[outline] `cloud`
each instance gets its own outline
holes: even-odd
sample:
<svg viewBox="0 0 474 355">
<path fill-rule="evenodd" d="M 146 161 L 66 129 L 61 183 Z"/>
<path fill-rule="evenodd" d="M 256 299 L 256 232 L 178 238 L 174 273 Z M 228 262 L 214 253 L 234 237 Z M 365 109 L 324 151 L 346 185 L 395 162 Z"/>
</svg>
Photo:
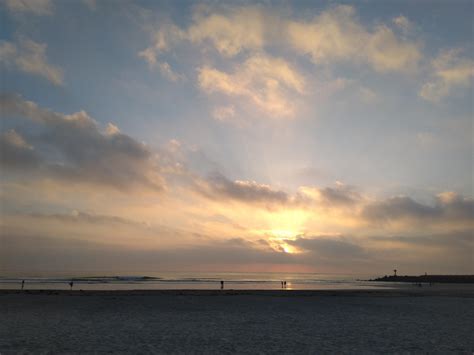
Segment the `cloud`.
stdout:
<svg viewBox="0 0 474 355">
<path fill-rule="evenodd" d="M 148 64 L 150 69 L 158 68 L 161 74 L 170 81 L 177 81 L 182 78 L 182 74 L 176 73 L 172 68 L 168 62 L 160 59 L 160 56 L 169 50 L 174 46 L 185 38 L 185 33 L 178 27 L 173 24 L 167 24 L 163 25 L 157 30 L 152 32 L 152 44 L 148 47 L 138 53 L 138 56 L 144 59 Z"/>
<path fill-rule="evenodd" d="M 149 64 L 150 68 L 153 68 L 157 63 L 157 57 L 153 48 L 146 48 L 146 49 L 138 53 L 138 56 L 141 57 Z"/>
<path fill-rule="evenodd" d="M 265 27 L 263 11 L 256 7 L 236 7 L 234 8 L 228 8 L 223 13 L 219 13 L 210 11 L 199 11 L 193 16 L 194 24 L 190 26 L 187 32 L 187 36 L 190 41 L 194 43 L 200 43 L 208 40 L 217 50 L 221 54 L 228 57 L 234 56 L 244 50 L 260 50 L 264 45 L 265 41 L 264 37 Z"/>
<path fill-rule="evenodd" d="M 353 58 L 361 49 L 361 41 L 365 38 L 366 34 L 362 26 L 353 19 L 355 12 L 354 7 L 348 6 L 340 6 L 323 12 L 312 20 L 308 22 L 292 21 L 288 22 L 288 35 L 290 44 L 299 52 L 305 54 L 309 54 L 315 63 L 326 62 L 332 60 Z"/>
<path fill-rule="evenodd" d="M 151 47 L 139 52 L 138 56 L 144 58 L 148 63 L 150 68 L 158 68 L 163 77 L 167 78 L 169 81 L 176 82 L 184 77 L 183 75 L 176 73 L 171 67 L 168 62 L 164 61 L 159 61 L 155 52 Z"/>
<path fill-rule="evenodd" d="M 178 74 L 172 70 L 170 65 L 166 62 L 158 62 L 157 65 L 162 75 L 172 82 L 175 82 L 179 80 L 184 77 L 182 75 Z"/>
<path fill-rule="evenodd" d="M 214 109 L 212 114 L 214 118 L 218 121 L 219 121 L 223 122 L 232 120 L 235 116 L 236 114 L 235 109 L 236 108 L 232 105 L 228 106 L 223 106 L 217 107 Z"/>
<path fill-rule="evenodd" d="M 474 199 L 461 196 L 451 192 L 446 192 L 438 195 L 434 205 L 424 205 L 406 196 L 394 197 L 384 200 L 371 203 L 364 207 L 361 214 L 363 218 L 371 222 L 387 222 L 408 221 L 422 223 L 451 223 L 455 225 L 463 222 L 467 225 L 471 225 L 474 217 Z"/>
<path fill-rule="evenodd" d="M 6 215 L 2 227 L 2 246 L 0 256 L 4 269 L 30 269 L 50 270 L 59 267 L 63 270 L 108 270 L 119 267 L 137 271 L 158 268 L 165 270 L 245 270 L 267 270 L 274 266 L 287 267 L 291 270 L 324 270 L 328 272 L 342 271 L 365 272 L 374 274 L 374 270 L 393 269 L 392 265 L 397 265 L 399 270 L 410 272 L 469 272 L 472 267 L 472 231 L 454 231 L 442 234 L 404 234 L 392 236 L 373 236 L 365 237 L 330 235 L 297 236 L 293 239 L 281 239 L 280 245 L 290 245 L 297 253 L 288 253 L 273 247 L 266 239 L 250 240 L 243 237 L 221 238 L 216 239 L 203 235 L 192 238 L 176 231 L 156 228 L 126 218 L 80 212 L 74 212 L 70 214 L 36 215 L 10 217 Z"/>
<path fill-rule="evenodd" d="M 25 168 L 27 169 L 38 166 L 40 159 L 35 152 L 33 147 L 26 142 L 22 136 L 12 129 L 0 135 L 0 166 L 21 170 Z"/>
<path fill-rule="evenodd" d="M 37 147 L 25 142 L 18 133 L 11 131 L 2 136 L 2 145 L 6 147 L 2 154 L 2 163 L 8 163 L 4 167 L 11 170 L 15 167 L 10 163 L 17 158 L 23 169 L 28 168 L 33 172 L 53 178 L 80 183 L 90 183 L 123 188 L 138 185 L 155 190 L 162 190 L 165 182 L 159 172 L 159 167 L 153 158 L 152 154 L 145 145 L 120 132 L 116 126 L 108 125 L 106 132 L 101 132 L 97 124 L 86 112 L 82 111 L 69 115 L 54 112 L 40 107 L 31 101 L 27 101 L 16 95 L 2 94 L 0 98 L 1 115 L 7 117 L 23 117 L 36 123 L 41 129 L 41 133 L 31 138 Z M 41 164 L 41 169 L 37 169 L 37 164 Z"/>
<path fill-rule="evenodd" d="M 51 269 L 60 265 L 62 269 L 81 270 L 99 270 L 120 267 L 141 270 L 158 267 L 169 270 L 245 270 L 267 270 L 272 267 L 285 268 L 289 270 L 323 270 L 327 272 L 346 271 L 349 267 L 354 272 L 373 272 L 374 268 L 379 269 L 388 265 L 400 265 L 399 269 L 417 272 L 451 271 L 466 272 L 472 266 L 472 230 L 456 230 L 446 233 L 409 234 L 365 236 L 343 235 L 302 235 L 276 240 L 248 238 L 245 228 L 238 231 L 242 236 L 232 237 L 211 237 L 205 234 L 179 231 L 133 220 L 127 217 L 74 211 L 67 214 L 33 214 L 18 216 L 3 215 L 1 258 L 4 262 L 3 266 L 12 269 L 34 268 Z M 228 223 L 227 217 L 217 216 L 218 220 Z M 284 252 L 288 245 L 294 253 Z"/>
<path fill-rule="evenodd" d="M 367 256 L 365 250 L 360 246 L 350 241 L 346 238 L 341 236 L 313 236 L 311 237 L 299 237 L 294 240 L 286 240 L 287 243 L 300 249 L 306 252 L 309 252 L 321 258 L 327 259 L 340 258 L 344 259 L 363 258 Z"/>
<path fill-rule="evenodd" d="M 379 242 L 385 242 L 402 245 L 409 247 L 431 248 L 432 247 L 454 249 L 458 249 L 471 250 L 474 246 L 474 236 L 472 230 L 455 230 L 448 233 L 423 235 L 407 235 L 385 236 L 376 236 L 368 238 L 372 241 Z"/>
<path fill-rule="evenodd" d="M 168 51 L 181 42 L 186 41 L 197 45 L 202 44 L 209 43 L 221 54 L 227 57 L 232 57 L 244 50 L 257 50 L 262 48 L 264 44 L 264 15 L 260 8 L 256 7 L 226 7 L 224 10 L 216 11 L 205 6 L 198 6 L 193 16 L 193 23 L 187 28 L 181 28 L 172 23 L 161 24 L 157 29 L 151 31 L 152 43 L 153 44 L 139 54 L 149 62 L 156 62 L 157 57 Z"/>
<path fill-rule="evenodd" d="M 353 211 L 364 203 L 364 197 L 353 187 L 338 182 L 335 187 L 326 187 L 322 188 L 310 186 L 303 186 L 298 189 L 296 193 L 290 193 L 270 185 L 247 180 L 232 180 L 219 173 L 216 173 L 205 179 L 195 176 L 192 185 L 194 190 L 208 198 L 221 201 L 228 199 L 251 205 L 262 206 L 267 209 L 272 209 L 279 208 L 287 211 L 304 209 L 311 213 L 318 213 L 322 209 L 326 210 L 345 211 Z"/>
<path fill-rule="evenodd" d="M 418 230 L 424 229 L 430 232 L 451 230 L 455 227 L 459 229 L 474 227 L 474 199 L 451 192 L 443 192 L 433 197 L 433 204 L 421 203 L 408 196 L 398 196 L 380 199 L 368 196 L 353 186 L 338 182 L 333 186 L 320 187 L 316 186 L 301 186 L 293 193 L 281 188 L 249 180 L 233 180 L 219 173 L 203 178 L 190 171 L 185 185 L 191 190 L 223 206 L 229 201 L 234 201 L 250 207 L 267 211 L 275 216 L 279 213 L 287 219 L 303 218 L 298 224 L 290 223 L 288 227 L 275 227 L 274 221 L 269 228 L 256 228 L 262 230 L 281 230 L 306 231 L 315 228 L 320 233 L 328 233 L 336 228 L 344 233 L 356 230 L 364 234 L 376 232 Z"/>
<path fill-rule="evenodd" d="M 394 197 L 383 201 L 377 201 L 365 207 L 362 214 L 366 218 L 370 220 L 394 220 L 406 218 L 413 218 L 417 219 L 434 218 L 440 216 L 440 209 L 434 206 L 429 206 L 421 204 L 408 197 Z"/>
<path fill-rule="evenodd" d="M 339 62 L 350 63 L 357 65 L 364 63 L 369 65 L 378 72 L 397 71 L 409 71 L 415 69 L 422 56 L 420 44 L 402 37 L 395 33 L 389 25 L 381 24 L 372 29 L 365 26 L 358 20 L 355 7 L 345 5 L 333 7 L 319 12 L 311 21 L 290 18 L 285 12 L 258 6 L 221 6 L 213 7 L 202 5 L 195 7 L 191 25 L 180 27 L 169 21 L 160 21 L 160 26 L 151 30 L 151 45 L 140 52 L 139 56 L 145 59 L 151 68 L 167 61 L 161 59 L 169 52 L 186 43 L 198 47 L 193 53 L 201 53 L 203 57 L 195 56 L 197 60 L 206 63 L 199 72 L 201 82 L 203 73 L 225 81 L 236 79 L 235 77 L 224 77 L 221 72 L 209 71 L 209 47 L 215 49 L 220 56 L 229 61 L 239 61 L 243 58 L 250 59 L 268 57 L 276 48 L 288 54 L 288 49 L 299 55 L 309 55 L 315 64 L 335 65 Z M 401 16 L 393 20 L 392 26 L 407 27 L 409 22 L 405 17 Z M 268 91 L 273 83 L 272 76 L 261 90 Z M 168 65 L 167 70 L 162 70 L 162 74 L 169 78 L 168 72 L 173 69 Z M 260 105 L 267 106 L 269 99 L 262 103 L 260 98 Z M 277 112 L 290 111 L 280 107 Z M 274 104 L 283 97 L 275 97 Z M 289 107 L 287 101 L 284 106 Z"/>
<path fill-rule="evenodd" d="M 23 37 L 19 39 L 18 43 L 14 43 L 6 41 L 0 41 L 0 63 L 4 64 L 7 68 L 13 66 L 23 72 L 39 76 L 44 78 L 56 85 L 63 85 L 63 70 L 57 66 L 52 65 L 48 63 L 46 55 L 47 44 L 38 43 Z"/>
<path fill-rule="evenodd" d="M 260 184 L 254 181 L 247 181 L 237 180 L 233 181 L 220 174 L 215 174 L 209 178 L 198 183 L 196 188 L 199 192 L 207 197 L 214 199 L 223 197 L 246 203 L 261 203 L 267 205 L 288 203 L 289 196 L 283 191 L 273 189 L 270 185 Z"/>
<path fill-rule="evenodd" d="M 299 188 L 299 193 L 305 197 L 309 197 L 313 204 L 325 207 L 330 207 L 343 208 L 348 207 L 353 208 L 357 204 L 361 203 L 363 199 L 361 195 L 352 186 L 346 185 L 340 182 L 336 182 L 336 187 L 324 187 L 324 188 L 308 186 L 303 186 Z"/>
<path fill-rule="evenodd" d="M 398 38 L 392 30 L 385 26 L 379 26 L 369 37 L 368 45 L 366 49 L 368 62 L 372 65 L 375 70 L 380 72 L 393 71 L 409 71 L 415 69 L 415 68 L 422 56 L 418 44 Z"/>
<path fill-rule="evenodd" d="M 304 94 L 305 90 L 305 81 L 302 75 L 294 68 L 282 59 L 262 55 L 259 55 L 248 58 L 242 65 L 237 66 L 233 73 L 227 73 L 211 67 L 206 66 L 199 68 L 198 80 L 200 88 L 209 94 L 218 93 L 234 98 L 242 98 L 254 105 L 264 113 L 273 117 L 293 117 L 297 111 L 296 100 L 297 96 Z"/>
<path fill-rule="evenodd" d="M 456 229 L 442 233 L 420 234 L 411 234 L 388 236 L 375 236 L 367 238 L 367 242 L 385 265 L 390 264 L 399 266 L 398 269 L 411 270 L 415 270 L 420 273 L 426 271 L 430 273 L 454 273 L 463 274 L 472 272 L 472 250 L 474 246 L 473 229 L 457 230 Z"/>
<path fill-rule="evenodd" d="M 328 272 L 346 272 L 350 268 L 353 273 L 364 272 L 374 276 L 390 272 L 395 265 L 402 273 L 421 273 L 425 271 L 432 273 L 468 273 L 472 268 L 472 235 L 460 234 L 424 236 L 420 237 L 413 236 L 374 237 L 361 240 L 355 238 L 328 236 L 301 237 L 295 240 L 286 240 L 303 251 L 295 254 L 277 251 L 269 247 L 265 240 L 252 242 L 242 238 L 235 238 L 224 240 L 207 240 L 203 243 L 194 245 L 157 247 L 131 247 L 115 243 L 103 243 L 97 239 L 85 241 L 72 236 L 68 238 L 61 238 L 43 231 L 25 231 L 4 229 L 0 257 L 3 262 L 2 267 L 11 270 L 53 270 L 58 269 L 72 271 L 123 269 L 139 271 L 159 268 L 161 270 L 199 270 L 208 271 L 249 270 L 267 271 L 273 267 L 295 271 L 302 270 L 324 270 Z M 372 243 L 367 247 L 366 242 Z"/>
<path fill-rule="evenodd" d="M 69 214 L 59 214 L 61 213 L 51 214 L 33 213 L 24 217 L 30 218 L 38 220 L 45 220 L 56 221 L 66 223 L 71 223 L 97 225 L 105 225 L 109 227 L 116 226 L 124 225 L 137 227 L 144 228 L 149 228 L 148 224 L 142 222 L 138 222 L 125 218 L 116 216 L 104 215 L 74 210 Z"/>
<path fill-rule="evenodd" d="M 355 10 L 352 6 L 342 5 L 322 12 L 312 20 L 308 22 L 298 21 L 288 21 L 288 39 L 292 47 L 301 54 L 308 54 L 315 64 L 329 64 L 335 61 L 346 62 L 364 62 L 369 64 L 378 72 L 392 71 L 404 71 L 413 69 L 421 58 L 421 54 L 418 44 L 398 38 L 394 32 L 386 25 L 379 25 L 372 31 L 363 26 L 357 18 Z"/>
<path fill-rule="evenodd" d="M 267 47 L 291 47 L 300 54 L 308 54 L 316 64 L 323 63 L 328 64 L 334 61 L 366 62 L 378 71 L 401 71 L 413 69 L 421 58 L 419 44 L 399 37 L 386 25 L 379 25 L 371 31 L 358 20 L 354 6 L 341 5 L 322 11 L 310 21 L 294 20 L 275 11 L 265 11 L 260 7 L 227 7 L 215 9 L 202 6 L 195 12 L 192 26 L 182 29 L 173 24 L 165 24 L 153 33 L 154 43 L 149 49 L 158 53 L 169 50 L 172 45 L 185 40 L 197 45 L 209 42 L 223 57 L 233 57 L 245 51 L 252 55 L 263 52 Z M 410 25 L 409 19 L 400 16 L 392 21 L 397 26 L 407 29 Z"/>
<path fill-rule="evenodd" d="M 30 12 L 36 15 L 52 15 L 53 11 L 53 5 L 51 0 L 5 0 L 4 3 L 7 7 L 9 11 L 16 12 Z"/>
<path fill-rule="evenodd" d="M 474 60 L 461 56 L 462 50 L 458 49 L 444 50 L 432 62 L 432 76 L 431 80 L 424 84 L 419 93 L 419 95 L 424 99 L 433 102 L 438 102 L 443 98 L 450 95 L 452 91 L 458 88 L 471 88 L 472 83 L 472 79 L 474 76 Z"/>
<path fill-rule="evenodd" d="M 412 29 L 413 25 L 410 20 L 406 17 L 402 15 L 398 15 L 400 16 L 393 18 L 392 22 L 396 25 L 405 33 L 409 32 Z"/>
<path fill-rule="evenodd" d="M 0 257 L 2 261 L 2 268 L 20 270 L 54 270 L 58 268 L 69 271 L 88 270 L 94 271 L 125 268 L 129 271 L 138 271 L 155 269 L 176 271 L 185 270 L 213 270 L 217 271 L 243 269 L 250 264 L 255 264 L 267 266 L 273 263 L 297 264 L 290 254 L 276 252 L 268 248 L 264 248 L 254 243 L 238 238 L 227 240 L 209 240 L 202 244 L 198 245 L 154 247 L 125 247 L 119 243 L 104 243 L 97 240 L 86 241 L 75 238 L 64 239 L 41 231 L 14 231 L 5 229 L 2 241 L 4 248 L 0 248 Z"/>
</svg>

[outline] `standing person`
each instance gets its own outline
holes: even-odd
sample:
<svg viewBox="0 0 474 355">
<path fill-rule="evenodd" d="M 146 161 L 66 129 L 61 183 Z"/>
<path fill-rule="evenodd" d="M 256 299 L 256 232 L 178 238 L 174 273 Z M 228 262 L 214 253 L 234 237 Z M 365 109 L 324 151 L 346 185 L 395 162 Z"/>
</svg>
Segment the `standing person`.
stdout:
<svg viewBox="0 0 474 355">
<path fill-rule="evenodd" d="M 224 289 L 224 281 L 220 281 L 221 287 L 221 289 Z"/>
<path fill-rule="evenodd" d="M 281 282 L 281 286 L 283 289 L 284 285 L 284 282 L 282 280 Z"/>
<path fill-rule="evenodd" d="M 73 283 L 74 285 L 73 281 L 70 281 L 69 283 L 71 291 L 73 288 Z"/>
<path fill-rule="evenodd" d="M 284 288 L 288 287 L 287 286 L 287 282 L 285 280 L 284 282 Z"/>
<path fill-rule="evenodd" d="M 22 280 L 21 289 L 22 291 L 24 288 L 25 280 Z"/>
</svg>

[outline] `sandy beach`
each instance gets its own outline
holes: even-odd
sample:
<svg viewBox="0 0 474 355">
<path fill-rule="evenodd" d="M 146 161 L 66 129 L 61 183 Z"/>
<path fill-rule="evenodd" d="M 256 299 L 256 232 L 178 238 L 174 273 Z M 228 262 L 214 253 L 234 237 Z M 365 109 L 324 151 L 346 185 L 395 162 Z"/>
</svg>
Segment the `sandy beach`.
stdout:
<svg viewBox="0 0 474 355">
<path fill-rule="evenodd" d="M 164 291 L 24 291 L 0 291 L 0 354 L 31 352 L 76 353 L 108 352 L 125 353 L 305 353 L 331 352 L 348 353 L 452 352 L 471 353 L 474 349 L 474 339 L 472 335 L 472 320 L 474 316 L 474 293 L 471 287 L 441 286 L 430 288 L 405 288 L 389 290 L 359 291 L 231 291 L 176 290 Z"/>
</svg>

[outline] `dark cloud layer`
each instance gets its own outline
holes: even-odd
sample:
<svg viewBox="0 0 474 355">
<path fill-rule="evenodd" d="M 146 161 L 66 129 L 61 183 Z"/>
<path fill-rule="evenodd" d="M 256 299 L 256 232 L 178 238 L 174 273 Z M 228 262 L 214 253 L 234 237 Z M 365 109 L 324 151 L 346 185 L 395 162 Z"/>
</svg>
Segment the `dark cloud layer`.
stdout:
<svg viewBox="0 0 474 355">
<path fill-rule="evenodd" d="M 323 202 L 329 205 L 334 206 L 351 206 L 358 202 L 360 196 L 353 188 L 344 186 L 339 186 L 336 188 L 327 187 L 318 190 L 320 195 L 322 198 Z"/>
<path fill-rule="evenodd" d="M 34 103 L 23 99 L 17 95 L 2 94 L 0 98 L 1 115 L 5 117 L 19 117 L 28 119 L 36 123 L 40 128 L 40 132 L 30 139 L 35 145 L 34 147 L 27 143 L 23 146 L 12 143 L 12 139 L 8 137 L 8 132 L 2 136 L 2 165 L 6 168 L 11 170 L 16 168 L 29 169 L 39 174 L 38 166 L 41 165 L 41 172 L 48 177 L 58 178 L 74 182 L 85 182 L 124 188 L 134 185 L 138 185 L 160 191 L 163 187 L 163 180 L 159 174 L 152 158 L 152 154 L 145 145 L 122 133 L 115 126 L 109 126 L 107 132 L 101 132 L 96 122 L 83 111 L 68 115 L 59 114 L 39 107 Z"/>
<path fill-rule="evenodd" d="M 87 224 L 98 225 L 103 225 L 111 227 L 119 225 L 126 225 L 138 227 L 147 227 L 146 223 L 137 222 L 123 217 L 105 215 L 89 213 L 76 210 L 69 214 L 49 214 L 33 213 L 26 216 L 29 217 L 40 220 L 53 220 L 66 223 L 75 223 L 81 225 Z"/>
<path fill-rule="evenodd" d="M 447 233 L 423 235 L 412 235 L 408 236 L 404 235 L 388 236 L 379 236 L 369 237 L 370 240 L 378 242 L 395 242 L 406 246 L 426 248 L 431 247 L 463 249 L 469 253 L 474 247 L 474 230 L 470 229 L 465 230 L 455 230 Z M 473 254 L 471 258 L 474 258 Z"/>
<path fill-rule="evenodd" d="M 23 138 L 15 130 L 10 130 L 0 135 L 0 165 L 8 169 L 21 170 L 26 169 L 37 168 L 40 162 L 40 160 L 33 148 L 26 143 Z"/>
<path fill-rule="evenodd" d="M 318 237 L 301 237 L 294 240 L 287 240 L 286 242 L 291 245 L 303 250 L 303 251 L 310 252 L 319 257 L 328 258 L 345 258 L 343 259 L 352 258 L 360 258 L 366 256 L 364 249 L 360 246 L 350 241 L 343 237 L 337 236 L 330 237 L 326 236 L 320 236 Z"/>
<path fill-rule="evenodd" d="M 289 201 L 289 196 L 283 191 L 273 189 L 267 185 L 259 184 L 253 181 L 232 181 L 220 174 L 215 174 L 207 179 L 205 185 L 199 187 L 199 191 L 209 198 L 222 197 L 244 202 L 249 203 L 278 204 L 283 204 Z"/>
<path fill-rule="evenodd" d="M 431 206 L 419 203 L 408 197 L 395 197 L 385 200 L 375 202 L 366 206 L 361 213 L 362 217 L 369 221 L 374 222 L 394 221 L 407 219 L 409 220 L 428 221 L 449 222 L 462 221 L 469 222 L 473 220 L 474 216 L 474 200 L 469 198 L 464 198 L 460 196 L 453 196 L 453 198 L 446 200 L 438 198 L 436 204 Z"/>
<path fill-rule="evenodd" d="M 58 268 L 62 270 L 88 270 L 119 269 L 123 267 L 127 270 L 152 270 L 156 268 L 164 268 L 170 270 L 178 270 L 194 268 L 200 265 L 215 265 L 221 267 L 227 265 L 245 265 L 251 263 L 265 264 L 280 263 L 297 263 L 293 256 L 283 253 L 278 253 L 270 249 L 263 250 L 256 248 L 254 243 L 238 238 L 220 241 L 209 241 L 205 244 L 158 249 L 154 248 L 124 248 L 117 245 L 92 242 L 74 238 L 59 238 L 46 234 L 14 230 L 4 230 L 2 241 L 4 247 L 0 252 L 1 263 L 0 268 L 5 270 L 20 269 L 25 265 L 29 268 L 37 267 L 43 270 L 54 270 Z"/>
<path fill-rule="evenodd" d="M 223 240 L 204 238 L 199 245 L 187 245 L 159 248 L 135 248 L 125 247 L 113 242 L 86 241 L 75 235 L 59 237 L 49 233 L 25 228 L 4 228 L 2 232 L 2 247 L 0 251 L 0 270 L 21 270 L 22 268 L 44 270 L 118 270 L 188 270 L 203 267 L 229 272 L 234 267 L 245 267 L 249 265 L 273 265 L 302 266 L 326 270 L 363 271 L 377 275 L 380 269 L 380 275 L 391 270 L 394 265 L 401 269 L 406 269 L 434 272 L 456 272 L 472 268 L 472 233 L 465 231 L 453 233 L 434 235 L 379 237 L 360 237 L 320 236 L 302 237 L 283 241 L 297 248 L 303 253 L 291 254 L 275 250 L 265 240 L 251 241 L 241 238 Z M 110 216 L 91 216 L 84 214 L 79 217 L 49 216 L 41 216 L 37 218 L 58 218 L 65 223 L 76 223 L 75 218 L 101 224 L 108 222 L 111 226 L 129 222 Z M 387 242 L 397 243 L 388 249 L 380 246 Z"/>
<path fill-rule="evenodd" d="M 299 192 L 292 194 L 276 189 L 271 186 L 253 181 L 231 180 L 219 173 L 215 173 L 199 184 L 196 184 L 196 189 L 205 196 L 214 199 L 229 199 L 251 204 L 259 204 L 268 207 L 274 206 L 299 207 L 310 209 L 314 207 L 325 207 L 330 208 L 351 207 L 360 201 L 361 197 L 355 189 L 351 187 L 343 185 L 335 187 L 317 188 L 312 188 L 319 196 L 317 199 L 304 193 Z"/>
</svg>

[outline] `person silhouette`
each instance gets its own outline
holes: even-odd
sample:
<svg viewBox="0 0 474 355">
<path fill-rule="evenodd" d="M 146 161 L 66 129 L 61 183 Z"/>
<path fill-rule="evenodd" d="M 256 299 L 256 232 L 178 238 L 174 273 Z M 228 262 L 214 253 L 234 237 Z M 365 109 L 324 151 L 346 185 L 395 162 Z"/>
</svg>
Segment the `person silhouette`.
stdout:
<svg viewBox="0 0 474 355">
<path fill-rule="evenodd" d="M 284 282 L 282 280 L 281 282 L 281 286 L 283 289 L 284 285 Z"/>
<path fill-rule="evenodd" d="M 22 291 L 24 288 L 25 280 L 22 280 L 21 289 Z"/>
<path fill-rule="evenodd" d="M 285 280 L 284 282 L 284 288 L 288 287 L 287 286 L 287 282 Z"/>
<path fill-rule="evenodd" d="M 224 281 L 220 281 L 221 287 L 221 289 L 224 289 Z"/>
<path fill-rule="evenodd" d="M 73 285 L 74 285 L 73 281 L 70 281 L 69 284 L 71 291 L 73 289 Z"/>
</svg>

